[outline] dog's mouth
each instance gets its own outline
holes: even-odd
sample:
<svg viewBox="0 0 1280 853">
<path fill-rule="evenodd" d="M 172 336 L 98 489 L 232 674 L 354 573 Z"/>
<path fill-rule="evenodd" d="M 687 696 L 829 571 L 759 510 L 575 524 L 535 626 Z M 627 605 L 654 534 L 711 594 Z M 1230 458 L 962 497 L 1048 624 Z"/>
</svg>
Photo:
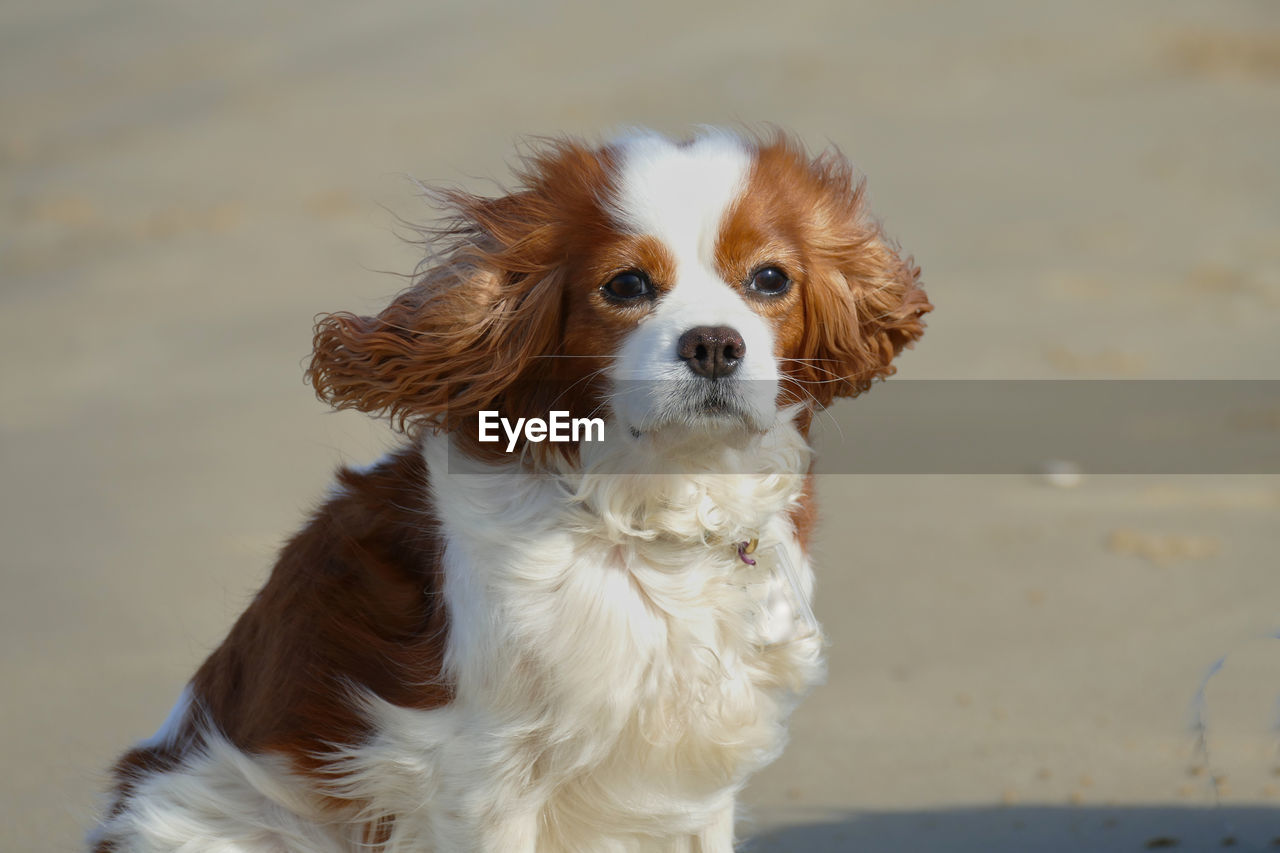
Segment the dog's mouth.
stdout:
<svg viewBox="0 0 1280 853">
<path fill-rule="evenodd" d="M 630 424 L 632 436 L 661 431 L 701 433 L 711 437 L 717 434 L 732 432 L 760 432 L 767 427 L 767 419 L 773 412 L 761 412 L 757 401 L 752 399 L 746 383 L 730 380 L 677 380 L 655 383 L 646 394 L 652 405 L 642 422 Z"/>
<path fill-rule="evenodd" d="M 706 416 L 719 418 L 723 417 L 744 419 L 746 415 L 742 402 L 734 391 L 727 388 L 723 382 L 714 380 L 708 383 L 700 395 L 694 393 L 688 407 L 696 413 Z"/>
</svg>

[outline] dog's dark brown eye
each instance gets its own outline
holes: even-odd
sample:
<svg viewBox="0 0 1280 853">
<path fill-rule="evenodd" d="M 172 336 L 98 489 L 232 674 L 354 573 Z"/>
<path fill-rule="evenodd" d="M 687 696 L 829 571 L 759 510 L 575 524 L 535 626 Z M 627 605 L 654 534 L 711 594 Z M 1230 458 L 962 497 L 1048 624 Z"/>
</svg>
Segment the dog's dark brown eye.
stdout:
<svg viewBox="0 0 1280 853">
<path fill-rule="evenodd" d="M 652 295 L 652 285 L 647 275 L 641 271 L 635 270 L 629 270 L 616 276 L 601 288 L 606 295 L 616 300 L 625 301 L 635 300 Z"/>
<path fill-rule="evenodd" d="M 777 267 L 769 266 L 756 271 L 748 284 L 749 289 L 760 294 L 768 296 L 777 296 L 783 294 L 789 289 L 791 282 L 784 272 Z"/>
</svg>

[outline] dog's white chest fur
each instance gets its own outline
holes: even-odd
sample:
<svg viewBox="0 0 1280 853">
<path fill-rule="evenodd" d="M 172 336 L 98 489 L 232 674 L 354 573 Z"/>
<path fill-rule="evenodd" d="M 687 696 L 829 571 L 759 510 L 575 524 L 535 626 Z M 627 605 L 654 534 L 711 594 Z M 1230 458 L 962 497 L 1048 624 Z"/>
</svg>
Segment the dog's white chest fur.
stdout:
<svg viewBox="0 0 1280 853">
<path fill-rule="evenodd" d="M 351 753 L 361 795 L 398 819 L 393 833 L 420 844 L 426 834 L 440 850 L 730 849 L 733 798 L 751 772 L 773 759 L 783 746 L 785 719 L 798 696 L 820 676 L 820 637 L 784 603 L 810 594 L 811 574 L 787 514 L 801 487 L 800 477 L 746 474 L 667 477 L 660 474 L 575 480 L 460 471 L 441 440 L 427 445 L 433 495 L 445 546 L 445 597 L 451 618 L 446 669 L 456 685 L 456 701 L 439 710 L 414 711 L 373 703 L 378 733 L 374 743 Z M 735 543 L 749 537 L 762 542 L 755 567 L 740 558 Z M 775 563 L 793 560 L 797 580 L 788 580 Z"/>
<path fill-rule="evenodd" d="M 795 702 L 822 674 L 817 626 L 799 617 L 811 595 L 812 575 L 789 516 L 802 489 L 809 454 L 800 436 L 786 424 L 742 451 L 726 451 L 676 474 L 623 472 L 610 466 L 636 457 L 604 447 L 570 476 L 521 474 L 515 465 L 492 467 L 450 456 L 446 438 L 428 440 L 425 450 L 440 542 L 448 623 L 445 668 L 454 699 L 442 707 L 420 711 L 352 690 L 370 724 L 370 736 L 330 753 L 326 801 L 279 756 L 246 754 L 210 728 L 201 748 L 172 769 L 138 781 L 131 808 L 115 816 L 111 832 L 128 832 L 125 850 L 228 849 L 346 853 L 374 845 L 384 853 L 540 853 L 653 851 L 730 853 L 734 843 L 734 797 L 751 773 L 774 758 L 783 747 L 785 720 Z M 737 543 L 759 538 L 755 567 L 738 555 Z M 177 728 L 166 726 L 152 742 L 172 739 Z"/>
</svg>

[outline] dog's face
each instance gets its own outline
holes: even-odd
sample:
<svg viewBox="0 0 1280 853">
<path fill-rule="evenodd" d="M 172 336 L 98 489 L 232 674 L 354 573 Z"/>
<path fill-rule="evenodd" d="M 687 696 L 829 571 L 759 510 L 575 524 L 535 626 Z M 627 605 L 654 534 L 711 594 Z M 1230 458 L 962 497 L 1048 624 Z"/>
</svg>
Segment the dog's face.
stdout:
<svg viewBox="0 0 1280 853">
<path fill-rule="evenodd" d="M 681 148 L 653 136 L 636 138 L 618 148 L 617 185 L 608 210 L 621 233 L 641 236 L 650 243 L 647 261 L 625 252 L 615 254 L 593 301 L 599 314 L 618 317 L 632 326 L 622 336 L 610 369 L 613 414 L 635 436 L 676 426 L 763 430 L 775 421 L 781 356 L 775 326 L 799 307 L 793 289 L 794 252 L 780 242 L 728 240 L 726 229 L 738 200 L 748 193 L 752 158 L 736 139 L 709 136 Z"/>
<path fill-rule="evenodd" d="M 598 149 L 561 141 L 526 159 L 522 190 L 495 199 L 444 193 L 457 219 L 436 235 L 442 261 L 377 317 L 331 315 L 318 324 L 311 377 L 322 397 L 336 405 L 381 413 L 429 427 L 466 433 L 480 409 L 496 409 L 512 417 L 543 417 L 553 407 L 609 416 L 637 440 L 685 429 L 707 434 L 766 431 L 783 408 L 799 404 L 807 412 L 866 389 L 873 380 L 892 373 L 892 358 L 921 334 L 928 304 L 912 260 L 901 258 L 863 209 L 861 185 L 838 153 L 812 159 L 786 137 L 760 143 L 712 132 L 685 144 L 646 134 Z"/>
</svg>

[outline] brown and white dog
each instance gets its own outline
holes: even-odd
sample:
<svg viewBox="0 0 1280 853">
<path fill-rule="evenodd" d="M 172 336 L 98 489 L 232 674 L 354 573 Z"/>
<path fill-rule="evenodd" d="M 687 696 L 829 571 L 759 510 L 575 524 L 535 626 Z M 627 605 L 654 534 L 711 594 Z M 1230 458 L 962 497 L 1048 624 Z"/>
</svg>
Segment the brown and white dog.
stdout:
<svg viewBox="0 0 1280 853">
<path fill-rule="evenodd" d="M 899 254 L 864 209 L 862 186 L 840 154 L 809 157 L 794 140 L 705 131 L 685 142 L 641 132 L 596 149 L 570 140 L 544 143 L 525 160 L 515 192 L 497 198 L 441 193 L 454 218 L 431 233 L 430 260 L 413 286 L 376 317 L 329 315 L 317 324 L 309 379 L 332 405 L 390 416 L 410 437 L 404 448 L 365 470 L 343 469 L 331 496 L 284 549 L 266 586 L 195 675 L 162 728 L 118 761 L 112 803 L 91 841 L 97 851 L 501 851 L 732 851 L 735 797 L 751 773 L 778 756 L 793 703 L 821 676 L 821 636 L 807 612 L 814 579 L 807 555 L 814 514 L 807 433 L 813 412 L 893 372 L 892 359 L 920 335 L 929 305 L 913 262 Z M 481 441 L 480 411 L 532 420 L 558 408 L 603 419 L 600 440 L 552 443 L 527 430 L 497 444 Z"/>
</svg>

